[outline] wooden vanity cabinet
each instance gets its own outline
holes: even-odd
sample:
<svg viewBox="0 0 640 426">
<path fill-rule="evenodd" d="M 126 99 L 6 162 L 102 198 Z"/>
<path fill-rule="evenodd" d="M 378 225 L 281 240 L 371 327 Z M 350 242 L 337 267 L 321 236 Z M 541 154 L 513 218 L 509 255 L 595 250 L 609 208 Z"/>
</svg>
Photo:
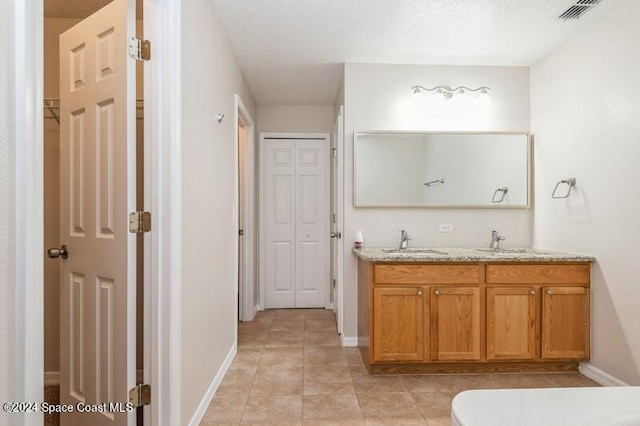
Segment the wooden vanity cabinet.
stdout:
<svg viewBox="0 0 640 426">
<path fill-rule="evenodd" d="M 406 287 L 392 288 L 373 288 L 373 310 L 376 315 L 373 322 L 373 358 L 377 361 L 415 361 L 424 359 L 424 329 L 423 324 L 424 290 L 420 287 Z"/>
<path fill-rule="evenodd" d="M 590 267 L 589 263 L 565 264 L 486 264 L 487 303 L 487 359 L 531 359 L 584 360 L 589 358 L 589 297 Z"/>
<path fill-rule="evenodd" d="M 424 373 L 526 371 L 569 371 L 578 369 L 578 362 L 589 358 L 589 304 L 590 264 L 586 262 L 562 263 L 419 263 L 372 263 L 359 259 L 358 341 L 365 363 L 371 373 Z"/>
<path fill-rule="evenodd" d="M 590 322 L 589 317 L 589 289 L 585 287 L 568 286 L 564 287 L 556 286 L 552 287 L 543 287 L 542 296 L 542 326 L 541 359 L 588 359 L 589 353 Z"/>
<path fill-rule="evenodd" d="M 479 287 L 433 286 L 430 293 L 431 341 L 431 349 L 432 359 L 440 361 L 463 360 L 479 360 L 481 356 L 480 347 L 480 296 Z"/>
</svg>

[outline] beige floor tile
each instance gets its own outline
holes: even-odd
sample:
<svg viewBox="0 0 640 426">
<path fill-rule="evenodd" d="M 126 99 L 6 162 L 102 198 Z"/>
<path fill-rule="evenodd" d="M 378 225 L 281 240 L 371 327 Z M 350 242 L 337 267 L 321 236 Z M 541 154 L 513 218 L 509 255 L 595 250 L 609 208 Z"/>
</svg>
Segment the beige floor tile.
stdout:
<svg viewBox="0 0 640 426">
<path fill-rule="evenodd" d="M 346 357 L 342 348 L 338 347 L 305 346 L 304 351 L 304 362 L 305 366 L 315 365 L 322 366 L 347 366 L 348 364 Z"/>
<path fill-rule="evenodd" d="M 229 371 L 236 370 L 241 370 L 247 372 L 247 374 L 255 374 L 259 362 L 262 355 L 262 349 L 258 350 L 244 350 L 238 351 L 234 359 L 229 368 Z"/>
<path fill-rule="evenodd" d="M 351 420 L 304 420 L 303 423 L 304 426 L 364 426 L 365 424 L 364 419 L 353 419 Z"/>
<path fill-rule="evenodd" d="M 465 390 L 465 380 L 462 376 L 452 375 L 413 375 L 411 376 L 403 376 L 403 380 L 408 391 L 411 392 L 432 392 L 457 393 Z"/>
<path fill-rule="evenodd" d="M 270 366 L 264 366 L 260 365 L 255 375 L 256 380 L 298 380 L 303 378 L 303 367 L 295 365 L 281 365 L 276 367 Z"/>
<path fill-rule="evenodd" d="M 365 418 L 365 425 L 368 426 L 419 426 L 427 424 L 425 420 L 421 417 L 382 417 L 378 418 Z"/>
<path fill-rule="evenodd" d="M 245 398 L 249 395 L 253 382 L 253 380 L 231 384 L 226 384 L 224 380 L 220 385 L 216 391 L 215 396 L 228 397 L 233 396 L 239 398 Z"/>
<path fill-rule="evenodd" d="M 354 384 L 357 392 L 359 393 L 364 392 L 406 392 L 407 390 L 402 377 L 394 376 L 373 376 L 368 375 L 364 376 L 357 376 L 353 377 Z"/>
<path fill-rule="evenodd" d="M 546 373 L 540 375 L 550 381 L 554 387 L 600 387 L 600 385 L 596 382 L 579 373 Z"/>
<path fill-rule="evenodd" d="M 274 315 L 273 316 L 274 320 L 283 319 L 295 319 L 303 321 L 305 316 L 305 309 L 279 309 L 274 311 Z"/>
<path fill-rule="evenodd" d="M 238 332 L 238 349 L 249 348 L 263 348 L 267 341 L 268 333 L 259 333 L 261 334 L 242 332 Z"/>
<path fill-rule="evenodd" d="M 325 346 L 342 347 L 342 343 L 339 336 L 336 331 L 332 330 L 320 330 L 316 331 L 312 330 L 310 331 L 305 331 L 305 341 L 304 339 L 305 346 Z"/>
<path fill-rule="evenodd" d="M 451 412 L 451 402 L 455 394 L 431 392 L 424 392 L 422 393 L 412 393 L 412 396 L 417 405 L 427 422 L 431 419 L 450 418 Z"/>
<path fill-rule="evenodd" d="M 219 423 L 232 422 L 239 423 L 241 419 L 247 401 L 247 397 L 243 398 L 239 398 L 235 396 L 223 396 L 215 395 L 202 420 L 203 423 Z"/>
<path fill-rule="evenodd" d="M 305 321 L 302 319 L 277 319 L 272 322 L 270 329 L 271 332 L 275 331 L 288 332 L 298 334 L 303 334 L 305 326 Z"/>
<path fill-rule="evenodd" d="M 305 319 L 332 319 L 335 323 L 335 314 L 332 310 L 322 309 L 305 309 L 304 312 Z"/>
<path fill-rule="evenodd" d="M 251 383 L 255 377 L 256 371 L 245 370 L 241 369 L 237 369 L 235 370 L 228 370 L 223 379 L 221 385 L 235 385 L 242 384 Z"/>
<path fill-rule="evenodd" d="M 307 395 L 303 396 L 303 420 L 305 423 L 310 420 L 335 421 L 362 421 L 359 404 L 355 394 L 339 395 Z"/>
<path fill-rule="evenodd" d="M 337 329 L 336 323 L 334 319 L 330 318 L 326 319 L 320 318 L 321 319 L 309 318 L 305 318 L 304 326 L 306 331 L 319 330 L 323 330 L 336 331 Z"/>
<path fill-rule="evenodd" d="M 248 398 L 247 404 L 241 419 L 242 423 L 265 424 L 271 423 L 286 424 L 300 424 L 302 421 L 302 395 L 292 396 L 260 396 L 256 395 Z"/>
<path fill-rule="evenodd" d="M 444 417 L 443 417 L 427 419 L 427 425 L 430 426 L 450 426 L 451 424 L 451 418 L 450 416 L 446 416 Z"/>
<path fill-rule="evenodd" d="M 315 394 L 355 394 L 355 390 L 351 376 L 348 367 L 344 366 L 309 366 L 305 365 L 304 374 L 304 395 Z"/>
<path fill-rule="evenodd" d="M 302 367 L 304 362 L 303 353 L 303 348 L 277 347 L 272 348 L 265 348 L 259 361 L 259 367 L 270 367 L 274 368 L 287 367 Z"/>
<path fill-rule="evenodd" d="M 410 393 L 406 392 L 391 392 L 385 393 L 377 392 L 357 393 L 363 416 L 367 419 L 394 418 L 421 418 L 422 415 Z"/>
<path fill-rule="evenodd" d="M 277 347 L 297 347 L 302 348 L 304 344 L 304 335 L 302 329 L 298 332 L 286 331 L 271 331 L 266 342 L 265 346 L 266 348 Z"/>
<path fill-rule="evenodd" d="M 250 396 L 259 395 L 302 395 L 303 391 L 303 382 L 302 377 L 298 379 L 256 379 L 252 384 L 250 392 Z"/>
<path fill-rule="evenodd" d="M 343 350 L 345 354 L 348 364 L 356 366 L 360 365 L 364 366 L 364 362 L 359 348 L 355 347 L 344 347 Z"/>
<path fill-rule="evenodd" d="M 351 374 L 353 378 L 360 376 L 369 376 L 369 374 L 364 364 L 360 365 L 350 365 L 349 367 Z"/>
</svg>

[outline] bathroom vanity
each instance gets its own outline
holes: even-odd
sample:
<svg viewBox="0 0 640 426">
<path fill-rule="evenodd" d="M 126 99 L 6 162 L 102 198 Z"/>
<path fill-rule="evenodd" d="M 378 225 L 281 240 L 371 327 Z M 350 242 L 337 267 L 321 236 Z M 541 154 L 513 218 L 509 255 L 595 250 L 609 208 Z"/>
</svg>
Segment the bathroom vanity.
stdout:
<svg viewBox="0 0 640 426">
<path fill-rule="evenodd" d="M 525 249 L 505 249 L 497 251 L 485 249 L 392 249 L 365 248 L 352 250 L 358 258 L 358 344 L 364 361 L 370 374 L 506 372 L 537 371 L 577 371 L 579 361 L 589 360 L 590 308 L 590 267 L 593 257 L 566 253 Z"/>
</svg>

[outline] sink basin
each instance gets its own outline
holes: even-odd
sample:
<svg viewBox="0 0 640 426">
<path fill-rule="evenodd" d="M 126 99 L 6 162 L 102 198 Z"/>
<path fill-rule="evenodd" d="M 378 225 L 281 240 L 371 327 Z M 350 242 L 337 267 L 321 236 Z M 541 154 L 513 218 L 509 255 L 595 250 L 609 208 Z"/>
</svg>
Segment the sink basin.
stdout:
<svg viewBox="0 0 640 426">
<path fill-rule="evenodd" d="M 440 251 L 431 249 L 413 248 L 409 248 L 405 249 L 382 249 L 383 253 L 394 254 L 431 254 L 446 255 L 447 253 Z"/>
<path fill-rule="evenodd" d="M 501 255 L 516 255 L 520 254 L 525 255 L 542 255 L 549 254 L 549 252 L 543 251 L 527 248 L 507 248 L 496 250 L 487 248 L 483 248 L 474 250 L 488 254 Z"/>
</svg>

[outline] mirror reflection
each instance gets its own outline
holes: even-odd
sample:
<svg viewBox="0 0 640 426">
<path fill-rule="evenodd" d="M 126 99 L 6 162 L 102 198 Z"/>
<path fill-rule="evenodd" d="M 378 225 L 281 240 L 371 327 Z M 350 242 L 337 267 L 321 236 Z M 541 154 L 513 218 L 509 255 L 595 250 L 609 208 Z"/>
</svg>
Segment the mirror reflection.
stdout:
<svg viewBox="0 0 640 426">
<path fill-rule="evenodd" d="M 354 135 L 354 163 L 355 183 L 354 206 L 359 207 L 385 207 L 408 206 L 443 207 L 477 207 L 518 208 L 529 207 L 529 135 L 525 133 L 426 133 L 359 132 Z"/>
</svg>

